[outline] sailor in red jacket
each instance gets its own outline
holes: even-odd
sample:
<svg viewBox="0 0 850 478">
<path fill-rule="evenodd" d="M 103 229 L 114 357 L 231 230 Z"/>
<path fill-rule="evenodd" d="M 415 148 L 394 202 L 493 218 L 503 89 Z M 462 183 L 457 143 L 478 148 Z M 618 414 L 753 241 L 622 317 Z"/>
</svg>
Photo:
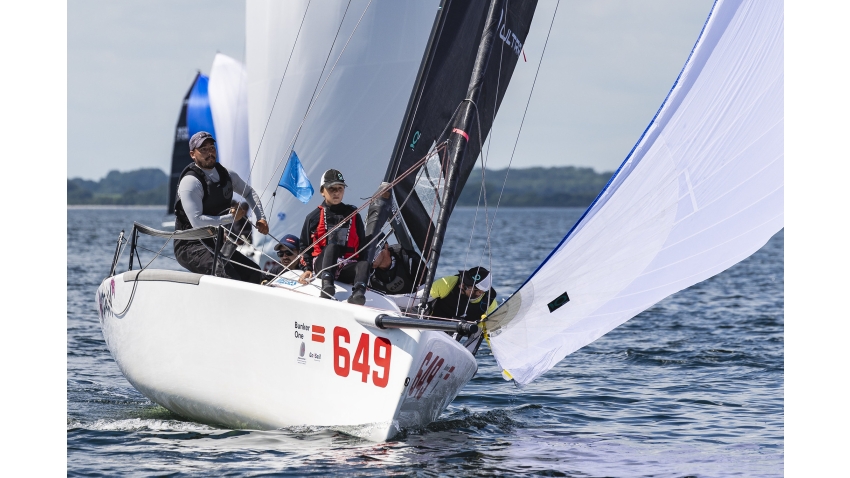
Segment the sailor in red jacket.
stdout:
<svg viewBox="0 0 850 478">
<path fill-rule="evenodd" d="M 353 284 L 352 293 L 347 302 L 359 305 L 365 304 L 365 292 L 369 269 L 369 264 L 360 252 L 365 236 L 365 229 L 361 216 L 355 213 L 357 207 L 342 203 L 346 184 L 342 173 L 333 168 L 323 173 L 320 191 L 324 199 L 323 203 L 306 217 L 302 230 L 300 241 L 301 246 L 309 249 L 304 252 L 302 264 L 304 271 L 298 281 L 305 285 L 314 277 L 314 271 L 321 271 L 320 276 L 322 280 L 322 297 L 334 298 L 335 289 L 334 279 Z M 323 238 L 326 234 L 343 221 L 342 225 Z M 344 220 L 354 212 L 352 219 Z"/>
</svg>

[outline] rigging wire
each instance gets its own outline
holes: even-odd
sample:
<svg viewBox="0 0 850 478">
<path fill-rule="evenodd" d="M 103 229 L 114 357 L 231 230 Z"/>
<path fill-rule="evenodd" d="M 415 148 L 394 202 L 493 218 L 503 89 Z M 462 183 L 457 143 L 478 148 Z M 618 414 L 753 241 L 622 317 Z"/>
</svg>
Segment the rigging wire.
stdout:
<svg viewBox="0 0 850 478">
<path fill-rule="evenodd" d="M 527 113 L 539 73 L 554 23 L 560 2 L 560 0 L 557 0 L 555 8 L 545 42 L 542 50 L 541 55 L 526 105 L 517 134 L 507 169 L 504 181 L 499 195 L 494 213 L 494 222 L 498 211 L 501 199 L 503 195 L 509 172 L 516 150 L 521 133 Z M 488 237 L 490 233 L 488 230 Z"/>
<path fill-rule="evenodd" d="M 370 0 L 360 17 L 352 32 L 349 36 L 345 44 L 321 87 L 316 94 L 314 89 L 314 94 L 290 144 L 287 149 L 290 153 L 285 157 L 288 160 L 295 143 L 307 118 L 323 92 L 339 61 L 345 52 L 354 34 L 357 30 L 373 0 Z M 344 15 L 337 32 L 337 37 L 335 37 L 334 42 L 329 51 L 325 66 L 331 54 L 345 17 Z M 269 186 L 274 179 L 275 175 L 272 174 L 262 192 L 267 192 Z M 277 172 L 283 162 L 284 158 L 281 158 L 273 170 Z M 316 86 L 321 82 L 321 74 Z M 348 2 L 350 7 L 351 0 Z M 346 14 L 348 10 L 347 6 Z"/>
</svg>

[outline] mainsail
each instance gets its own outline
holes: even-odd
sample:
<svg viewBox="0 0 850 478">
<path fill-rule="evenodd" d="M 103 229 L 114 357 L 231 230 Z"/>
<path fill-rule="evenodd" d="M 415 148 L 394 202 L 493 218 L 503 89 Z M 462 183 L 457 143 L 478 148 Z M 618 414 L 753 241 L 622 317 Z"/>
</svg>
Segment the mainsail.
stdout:
<svg viewBox="0 0 850 478">
<path fill-rule="evenodd" d="M 784 224 L 783 82 L 783 3 L 769 0 L 718 0 L 682 72 L 657 114 L 627 158 L 585 214 L 537 270 L 485 323 L 493 353 L 508 378 L 520 385 L 527 384 L 574 351 L 591 342 L 671 294 L 719 273 L 759 250 Z"/>
<path fill-rule="evenodd" d="M 354 203 L 372 195 L 382 179 L 383 163 L 391 154 L 396 132 L 412 89 L 438 4 L 438 0 L 409 2 L 386 0 L 360 0 L 312 3 L 306 0 L 281 2 L 265 0 L 246 3 L 246 62 L 248 70 L 248 89 L 252 186 L 260 195 L 270 221 L 270 233 L 278 238 L 287 233 L 299 234 L 304 216 L 321 202 L 317 193 L 308 204 L 303 204 L 291 194 L 277 185 L 292 150 L 296 151 L 317 192 L 319 176 L 330 167 L 342 171 L 349 186 L 345 202 Z"/>
<path fill-rule="evenodd" d="M 248 137 L 247 73 L 243 65 L 236 60 L 218 52 L 214 58 L 210 72 L 208 88 L 209 102 L 214 127 L 218 153 L 218 160 L 222 165 L 235 172 L 245 181 L 249 181 L 250 163 Z M 243 191 L 234 191 L 239 195 Z"/>
<path fill-rule="evenodd" d="M 490 0 L 451 1 L 445 0 L 437 16 L 412 94 L 401 126 L 384 180 L 390 183 L 454 133 L 449 127 L 470 90 L 470 79 L 487 17 Z M 484 140 L 489 132 L 518 60 L 536 8 L 536 1 L 518 1 L 496 0 L 498 24 L 486 69 L 481 79 L 480 95 L 474 108 L 478 111 L 469 130 L 465 131 L 467 144 L 461 164 L 456 165 L 458 177 L 456 189 L 448 197 L 448 203 L 443 202 L 442 184 L 449 166 L 443 154 L 433 154 L 419 172 L 406 177 L 393 189 L 407 227 L 420 251 L 428 250 L 435 230 L 434 223 L 441 208 L 446 208 L 449 214 L 457 201 L 455 194 L 461 191 L 478 158 Z"/>
<path fill-rule="evenodd" d="M 175 130 L 175 134 L 171 165 L 171 171 L 169 181 L 169 192 L 167 206 L 167 212 L 173 214 L 173 210 L 176 200 L 176 195 L 179 177 L 184 168 L 193 161 L 189 155 L 188 142 L 190 137 L 187 122 L 187 110 L 190 97 L 200 76 L 199 72 L 194 78 L 191 85 L 183 99 L 182 105 Z"/>
</svg>

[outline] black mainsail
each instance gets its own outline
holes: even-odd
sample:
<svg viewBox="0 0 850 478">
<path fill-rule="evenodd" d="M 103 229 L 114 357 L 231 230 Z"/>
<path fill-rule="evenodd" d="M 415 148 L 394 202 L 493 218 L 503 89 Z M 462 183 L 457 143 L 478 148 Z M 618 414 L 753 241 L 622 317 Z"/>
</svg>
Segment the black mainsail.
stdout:
<svg viewBox="0 0 850 478">
<path fill-rule="evenodd" d="M 400 181 L 393 191 L 405 224 L 420 251 L 428 251 L 435 236 L 436 216 L 441 215 L 447 220 L 456 202 L 456 197 L 468 179 L 503 98 L 522 50 L 536 6 L 537 1 L 479 0 L 444 0 L 436 18 L 432 32 L 384 180 L 390 183 L 424 157 L 432 147 L 461 136 L 466 143 L 459 157 L 446 156 L 452 148 L 440 148 L 416 174 L 411 174 Z M 459 118 L 465 116 L 472 120 L 460 134 L 454 131 Z M 443 189 L 451 169 L 456 173 L 451 192 Z M 476 58 L 484 54 L 482 68 L 476 69 Z"/>
<path fill-rule="evenodd" d="M 189 154 L 189 133 L 187 121 L 187 117 L 188 101 L 195 84 L 200 76 L 200 72 L 198 72 L 192 82 L 183 100 L 182 106 L 175 130 L 174 144 L 172 156 L 168 195 L 167 210 L 167 214 L 173 214 L 173 210 L 176 200 L 176 196 L 179 177 L 183 170 L 192 160 Z"/>
</svg>

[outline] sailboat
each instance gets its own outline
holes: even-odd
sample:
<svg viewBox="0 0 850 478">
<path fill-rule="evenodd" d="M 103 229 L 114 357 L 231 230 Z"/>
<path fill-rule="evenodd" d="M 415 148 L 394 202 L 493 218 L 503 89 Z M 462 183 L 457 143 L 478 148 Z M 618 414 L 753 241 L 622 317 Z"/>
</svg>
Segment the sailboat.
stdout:
<svg viewBox="0 0 850 478">
<path fill-rule="evenodd" d="M 125 247 L 121 232 L 110 272 L 95 294 L 106 344 L 126 379 L 149 399 L 186 418 L 232 428 L 326 427 L 382 442 L 405 428 L 422 427 L 435 420 L 476 373 L 477 343 L 486 339 L 506 378 L 522 388 L 576 350 L 667 296 L 722 271 L 752 254 L 783 226 L 783 5 L 765 0 L 718 0 L 673 88 L 632 151 L 588 210 L 528 280 L 490 316 L 437 320 L 423 315 L 418 307 L 402 307 L 391 297 L 368 291 L 365 307 L 345 303 L 350 287 L 337 283 L 337 301 L 321 299 L 318 284 L 300 285 L 291 271 L 262 286 L 206 275 L 146 268 L 133 271 L 138 233 L 170 239 L 224 238 L 222 229 L 202 228 L 171 233 L 136 224 Z M 536 3 L 495 0 L 400 3 L 363 0 L 310 10 L 310 2 L 250 2 L 247 6 L 247 60 L 252 184 L 270 212 L 272 236 L 291 231 L 312 207 L 272 190 L 291 152 L 297 149 L 311 178 L 330 166 L 348 169 L 349 197 L 368 196 L 367 239 L 387 229 L 423 253 L 429 269 L 424 289 L 433 281 L 448 219 L 489 132 L 528 34 Z M 117 262 L 129 248 L 129 271 L 116 274 Z M 424 52 L 420 61 L 410 61 L 410 51 Z"/>
</svg>

